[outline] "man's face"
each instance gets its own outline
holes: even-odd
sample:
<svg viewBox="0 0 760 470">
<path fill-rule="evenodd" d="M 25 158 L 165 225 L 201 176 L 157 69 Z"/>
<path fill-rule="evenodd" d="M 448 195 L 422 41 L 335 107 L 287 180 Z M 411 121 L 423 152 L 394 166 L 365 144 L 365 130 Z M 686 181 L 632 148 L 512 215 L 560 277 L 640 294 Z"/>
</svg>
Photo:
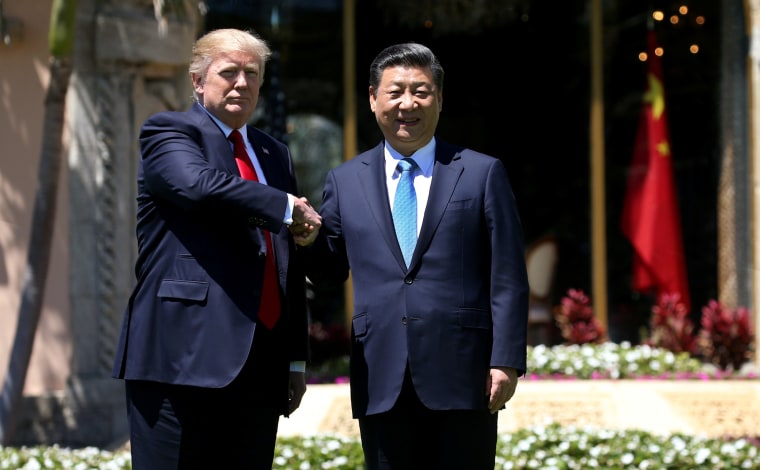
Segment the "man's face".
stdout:
<svg viewBox="0 0 760 470">
<path fill-rule="evenodd" d="M 370 86 L 370 107 L 385 138 L 392 147 L 403 155 L 408 156 L 428 143 L 434 136 L 442 106 L 442 92 L 434 86 L 431 69 L 396 66 L 384 70 L 377 91 Z"/>
<path fill-rule="evenodd" d="M 193 75 L 192 80 L 200 104 L 204 106 L 209 112 L 220 120 L 234 129 L 246 124 L 255 111 L 261 84 L 260 66 L 257 57 L 247 53 L 237 51 L 220 55 L 209 66 L 205 78 L 198 75 Z"/>
</svg>

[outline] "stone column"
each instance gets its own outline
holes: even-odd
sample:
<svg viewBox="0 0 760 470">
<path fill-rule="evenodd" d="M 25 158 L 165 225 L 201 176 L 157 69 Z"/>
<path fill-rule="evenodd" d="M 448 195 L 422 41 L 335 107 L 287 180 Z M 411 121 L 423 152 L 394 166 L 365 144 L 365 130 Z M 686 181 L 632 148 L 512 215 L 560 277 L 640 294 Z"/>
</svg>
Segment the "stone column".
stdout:
<svg viewBox="0 0 760 470">
<path fill-rule="evenodd" d="M 718 285 L 719 301 L 730 307 L 751 306 L 749 264 L 750 240 L 748 148 L 747 70 L 746 66 L 747 54 L 744 10 L 741 0 L 732 0 L 721 3 L 721 26 L 719 104 L 720 122 L 719 143 L 721 155 L 720 179 L 718 185 Z"/>
</svg>

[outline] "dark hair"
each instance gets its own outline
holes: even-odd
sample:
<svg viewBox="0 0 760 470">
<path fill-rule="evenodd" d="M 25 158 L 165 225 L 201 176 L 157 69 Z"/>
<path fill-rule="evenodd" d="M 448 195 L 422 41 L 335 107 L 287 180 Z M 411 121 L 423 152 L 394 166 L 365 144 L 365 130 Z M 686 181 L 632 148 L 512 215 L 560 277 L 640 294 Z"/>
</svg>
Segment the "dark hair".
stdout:
<svg viewBox="0 0 760 470">
<path fill-rule="evenodd" d="M 390 46 L 381 51 L 375 58 L 371 64 L 369 75 L 369 84 L 376 92 L 380 83 L 383 71 L 389 67 L 402 66 L 430 68 L 433 76 L 433 81 L 436 87 L 441 92 L 443 88 L 444 71 L 439 61 L 432 51 L 427 47 L 423 45 L 415 43 L 404 43 Z"/>
</svg>

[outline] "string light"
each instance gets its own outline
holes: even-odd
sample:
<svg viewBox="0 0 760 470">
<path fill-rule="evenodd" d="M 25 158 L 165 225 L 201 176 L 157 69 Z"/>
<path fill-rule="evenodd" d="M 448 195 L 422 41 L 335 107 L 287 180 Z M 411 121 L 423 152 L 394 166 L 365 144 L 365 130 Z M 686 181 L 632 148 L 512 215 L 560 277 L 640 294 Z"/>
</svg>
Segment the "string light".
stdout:
<svg viewBox="0 0 760 470">
<path fill-rule="evenodd" d="M 651 16 L 654 21 L 661 22 L 667 18 L 670 24 L 675 26 L 681 23 L 681 16 L 686 17 L 689 13 L 690 10 L 688 4 L 683 4 L 677 7 L 677 14 L 673 14 L 668 17 L 663 10 L 656 10 L 652 11 Z M 696 15 L 693 20 L 697 26 L 701 26 L 705 24 L 706 20 L 705 16 L 701 15 Z M 691 54 L 698 54 L 700 51 L 700 47 L 698 43 L 693 43 L 689 45 L 688 49 Z M 638 53 L 638 59 L 642 62 L 648 61 L 648 55 L 645 51 Z M 655 49 L 654 54 L 661 57 L 664 53 L 664 50 L 661 46 Z"/>
</svg>

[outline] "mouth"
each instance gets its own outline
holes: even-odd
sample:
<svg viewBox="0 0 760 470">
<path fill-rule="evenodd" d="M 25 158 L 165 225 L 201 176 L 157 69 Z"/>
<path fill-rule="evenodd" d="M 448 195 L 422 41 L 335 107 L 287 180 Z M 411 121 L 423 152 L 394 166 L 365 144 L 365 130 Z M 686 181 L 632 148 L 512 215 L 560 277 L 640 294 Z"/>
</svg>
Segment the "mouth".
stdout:
<svg viewBox="0 0 760 470">
<path fill-rule="evenodd" d="M 400 125 L 404 126 L 409 125 L 414 125 L 419 122 L 419 119 L 411 119 L 413 118 L 401 119 L 401 118 L 396 120 L 396 122 Z"/>
</svg>

